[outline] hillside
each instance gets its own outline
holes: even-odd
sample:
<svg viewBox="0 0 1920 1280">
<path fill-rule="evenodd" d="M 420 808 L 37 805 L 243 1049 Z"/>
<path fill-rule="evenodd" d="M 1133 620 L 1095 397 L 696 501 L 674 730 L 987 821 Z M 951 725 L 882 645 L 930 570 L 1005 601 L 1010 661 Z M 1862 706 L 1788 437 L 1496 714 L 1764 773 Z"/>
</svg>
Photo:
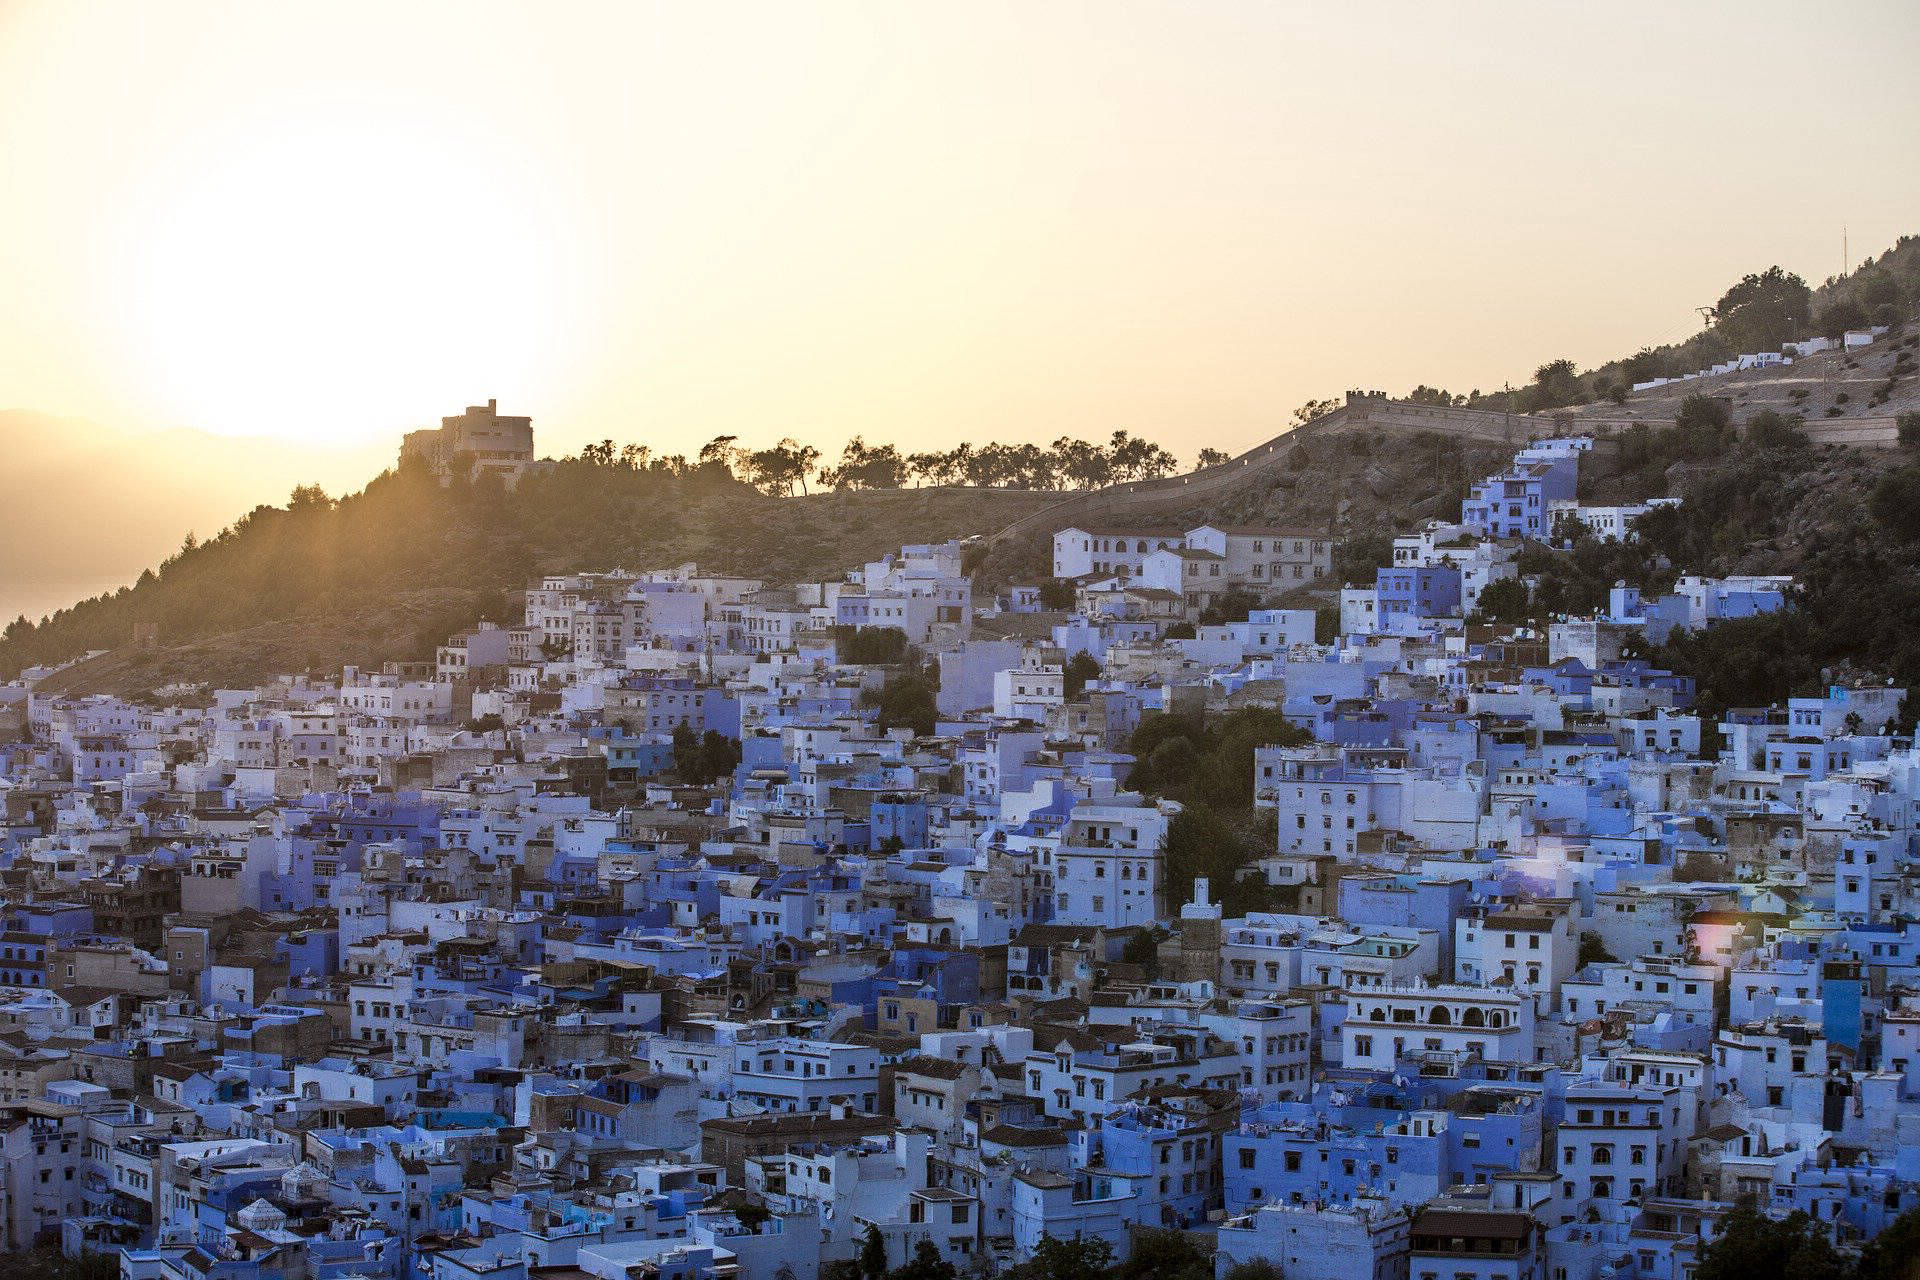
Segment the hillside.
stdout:
<svg viewBox="0 0 1920 1280">
<path fill-rule="evenodd" d="M 291 508 L 261 508 L 213 540 L 176 555 L 132 587 L 61 612 L 43 626 L 14 624 L 0 641 L 0 674 L 97 650 L 110 651 L 48 679 L 48 690 L 142 695 L 175 683 L 246 684 L 280 673 L 426 655 L 448 633 L 482 618 L 517 618 L 517 591 L 539 573 L 595 568 L 668 566 L 686 561 L 781 581 L 832 574 L 907 542 L 991 533 L 973 567 L 981 589 L 1047 576 L 1053 530 L 1101 516 L 1181 529 L 1203 522 L 1262 523 L 1330 531 L 1342 540 L 1337 565 L 1344 577 L 1366 579 L 1384 554 L 1387 535 L 1425 518 L 1452 516 L 1471 481 L 1500 467 L 1518 443 L 1554 428 L 1554 420 L 1368 401 L 1343 408 L 1221 466 L 1184 476 L 1077 494 L 953 487 L 846 491 L 772 498 L 717 471 L 671 475 L 571 460 L 525 480 L 517 492 L 440 487 L 424 475 L 387 474 L 337 504 L 309 494 Z M 1794 572 L 1859 583 L 1855 563 L 1871 552 L 1877 603 L 1901 618 L 1909 591 L 1920 591 L 1920 568 L 1873 495 L 1910 471 L 1905 451 L 1805 444 L 1764 449 L 1733 427 L 1707 437 L 1670 427 L 1606 432 L 1583 468 L 1583 497 L 1616 503 L 1666 495 L 1687 497 L 1686 517 L 1657 544 L 1666 561 L 1587 553 L 1535 565 L 1551 585 L 1540 603 L 1558 610 L 1594 607 L 1617 577 L 1658 584 L 1677 565 L 1708 572 Z M 136 623 L 157 623 L 161 643 L 145 650 L 127 644 Z M 1904 667 L 1905 642 L 1891 624 L 1878 649 Z M 1334 583 L 1299 593 L 1288 603 L 1325 604 Z M 1821 659 L 1846 656 L 1840 635 L 1825 639 Z"/>
<path fill-rule="evenodd" d="M 1302 413 L 1305 424 L 1195 472 L 1072 492 L 951 485 L 846 489 L 800 497 L 772 497 L 736 479 L 725 464 L 622 466 L 613 445 L 525 478 L 517 491 L 438 485 L 424 474 L 385 474 L 338 503 L 303 488 L 289 507 L 259 507 L 206 543 L 192 543 L 129 586 L 63 610 L 38 625 L 19 619 L 0 636 L 0 677 L 101 649 L 108 652 L 47 680 L 47 688 L 144 694 L 174 683 L 246 684 L 276 673 L 427 655 L 444 635 L 479 619 L 517 619 L 519 589 L 541 572 L 699 564 L 779 582 L 835 574 L 907 542 L 984 535 L 973 569 L 982 589 L 1048 575 L 1051 533 L 1070 524 L 1112 523 L 1185 528 L 1204 522 L 1262 523 L 1326 531 L 1343 540 L 1341 572 L 1367 578 L 1390 533 L 1429 516 L 1453 516 L 1471 481 L 1494 470 L 1526 439 L 1572 428 L 1601 438 L 1582 475 L 1589 497 L 1610 502 L 1683 495 L 1688 504 L 1661 563 L 1614 556 L 1541 565 L 1555 609 L 1590 608 L 1615 577 L 1655 581 L 1678 565 L 1704 572 L 1810 572 L 1820 635 L 1785 637 L 1756 664 L 1847 659 L 1843 600 L 1819 594 L 1836 581 L 1873 594 L 1870 612 L 1884 620 L 1876 653 L 1920 684 L 1920 652 L 1909 662 L 1903 632 L 1920 570 L 1899 511 L 1920 505 L 1920 476 L 1900 450 L 1848 448 L 1866 439 L 1891 447 L 1896 414 L 1920 409 L 1920 336 L 1901 328 L 1868 349 L 1626 394 L 1618 378 L 1711 358 L 1755 325 L 1749 303 L 1688 344 L 1649 350 L 1582 375 L 1543 367 L 1538 383 L 1515 394 L 1543 410 L 1529 415 L 1483 396 L 1472 407 L 1425 387 L 1403 402 L 1369 394 Z M 1791 281 L 1789 314 L 1766 319 L 1777 329 L 1840 316 L 1896 321 L 1920 303 L 1920 239 L 1908 237 L 1881 259 L 1812 290 Z M 191 479 L 168 473 L 136 495 L 82 497 L 127 523 Z M 1812 439 L 1786 445 L 1744 439 L 1743 425 L 1764 411 L 1803 416 Z M 1716 432 L 1672 427 L 1687 395 L 1720 398 L 1732 419 Z M 137 624 L 157 625 L 159 645 L 135 652 L 128 644 Z M 193 451 L 178 467 L 210 464 Z"/>
<path fill-rule="evenodd" d="M 524 480 L 515 493 L 440 487 L 423 475 L 384 474 L 361 492 L 333 503 L 309 494 L 292 507 L 263 507 L 209 541 L 181 551 L 130 587 L 59 612 L 42 625 L 15 623 L 0 641 L 0 675 L 105 649 L 107 653 L 47 679 L 47 690 L 144 694 L 175 683 L 240 684 L 278 673 L 426 655 L 447 633 L 480 619 L 517 617 L 517 591 L 539 573 L 595 568 L 669 566 L 687 561 L 779 581 L 837 573 L 907 542 L 1021 530 L 995 542 L 975 569 L 982 588 L 1048 575 L 1050 532 L 1072 521 L 1088 500 L 1112 503 L 1116 489 L 1083 494 L 959 487 L 839 491 L 800 497 L 771 497 L 712 469 L 675 475 L 570 460 Z M 1343 412 L 1290 435 L 1256 466 L 1216 468 L 1224 481 L 1196 493 L 1176 477 L 1155 501 L 1158 522 L 1259 521 L 1348 532 L 1394 527 L 1453 509 L 1472 478 L 1499 465 L 1511 450 L 1504 441 L 1381 429 Z M 128 642 L 140 622 L 158 625 L 159 645 L 135 650 Z"/>
<path fill-rule="evenodd" d="M 1896 334 L 1853 352 L 1825 352 L 1797 359 L 1790 365 L 1748 369 L 1675 382 L 1628 395 L 1620 405 L 1606 400 L 1569 408 L 1579 418 L 1633 419 L 1654 422 L 1671 422 L 1686 396 L 1700 394 L 1727 398 L 1740 416 L 1764 409 L 1799 414 L 1815 425 L 1833 419 L 1852 419 L 1867 415 L 1889 417 L 1920 410 L 1920 334 Z"/>
<path fill-rule="evenodd" d="M 1680 393 L 1669 387 L 1633 393 L 1633 385 L 1695 373 L 1743 354 L 1780 350 L 1785 342 L 1823 335 L 1837 339 L 1844 330 L 1877 325 L 1897 326 L 1920 317 L 1920 236 L 1908 235 L 1881 255 L 1868 257 L 1849 273 L 1810 287 L 1799 276 L 1776 265 L 1737 280 L 1717 299 L 1699 298 L 1710 323 L 1685 341 L 1646 347 L 1582 371 L 1569 359 L 1546 362 L 1533 372 L 1531 382 L 1517 378 L 1512 391 L 1455 395 L 1433 388 L 1419 387 L 1409 397 L 1484 409 L 1540 412 L 1582 406 L 1605 415 L 1621 410 L 1655 418 L 1676 396 L 1710 388 L 1691 381 Z M 1823 417 L 1841 392 L 1840 413 L 1894 413 L 1910 409 L 1920 397 L 1910 379 L 1902 390 L 1855 370 L 1845 357 L 1816 357 L 1810 370 L 1800 366 L 1766 378 L 1737 373 L 1727 385 L 1797 381 L 1816 371 L 1823 387 L 1809 386 L 1803 413 Z M 1856 385 L 1839 385 L 1850 377 Z"/>
<path fill-rule="evenodd" d="M 1056 499 L 1055 495 L 1022 491 L 939 489 L 843 492 L 775 499 L 728 478 L 696 474 L 680 477 L 566 460 L 547 474 L 529 476 L 515 493 L 438 486 L 428 475 L 387 473 L 338 503 L 311 499 L 294 507 L 260 507 L 218 536 L 176 554 L 131 586 L 60 611 L 41 625 L 14 623 L 0 640 L 0 675 L 102 649 L 114 651 L 49 680 L 48 688 L 139 694 L 177 681 L 242 682 L 277 673 L 426 655 L 450 631 L 484 618 L 518 618 L 517 591 L 539 573 L 614 566 L 659 567 L 695 560 L 705 566 L 779 580 L 837 572 L 909 541 L 962 536 L 1000 526 Z M 136 623 L 157 623 L 161 643 L 142 653 L 127 646 Z"/>
</svg>

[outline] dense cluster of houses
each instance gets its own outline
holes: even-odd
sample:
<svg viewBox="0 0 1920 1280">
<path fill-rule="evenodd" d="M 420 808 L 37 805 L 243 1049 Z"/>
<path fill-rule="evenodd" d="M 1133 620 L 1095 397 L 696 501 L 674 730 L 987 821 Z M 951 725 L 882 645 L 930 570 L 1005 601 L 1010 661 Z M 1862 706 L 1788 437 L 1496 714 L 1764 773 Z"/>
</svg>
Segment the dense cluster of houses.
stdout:
<svg viewBox="0 0 1920 1280">
<path fill-rule="evenodd" d="M 878 1240 L 895 1267 L 925 1242 L 967 1275 L 1028 1261 L 1044 1239 L 1100 1238 L 1124 1259 L 1144 1228 L 1184 1229 L 1214 1250 L 1219 1273 L 1265 1258 L 1291 1280 L 1683 1280 L 1735 1201 L 1810 1212 L 1846 1243 L 1869 1237 L 1920 1199 L 1920 879 L 1913 870 L 1920 755 L 1896 730 L 1904 690 L 1864 683 L 1702 722 L 1689 677 L 1633 656 L 1645 636 L 1782 606 L 1784 582 L 1691 580 L 1656 602 L 1621 588 L 1605 613 L 1536 630 L 1470 622 L 1475 600 L 1554 511 L 1600 521 L 1572 500 L 1582 442 L 1552 441 L 1476 488 L 1459 521 L 1403 536 L 1373 583 L 1345 588 L 1333 637 L 1303 608 L 1195 625 L 1233 590 L 1270 597 L 1329 577 L 1330 539 L 1282 528 L 1064 529 L 1054 541 L 1056 580 L 975 599 L 964 544 L 912 545 L 833 581 L 776 585 L 682 569 L 547 576 L 527 588 L 523 617 L 451 637 L 432 661 L 213 691 L 175 706 L 41 693 L 39 671 L 0 691 L 0 1247 L 118 1253 L 125 1280 L 816 1280 Z M 1133 731 L 1156 712 L 1218 716 L 1241 707 L 1276 708 L 1311 738 L 1254 752 L 1252 821 L 1272 824 L 1273 846 L 1232 885 L 1180 879 L 1166 848 L 1180 805 L 1128 789 Z M 880 725 L 892 665 L 865 664 L 878 629 L 893 629 L 938 671 L 931 726 Z M 1271 909 L 1227 913 L 1250 890 Z"/>
</svg>

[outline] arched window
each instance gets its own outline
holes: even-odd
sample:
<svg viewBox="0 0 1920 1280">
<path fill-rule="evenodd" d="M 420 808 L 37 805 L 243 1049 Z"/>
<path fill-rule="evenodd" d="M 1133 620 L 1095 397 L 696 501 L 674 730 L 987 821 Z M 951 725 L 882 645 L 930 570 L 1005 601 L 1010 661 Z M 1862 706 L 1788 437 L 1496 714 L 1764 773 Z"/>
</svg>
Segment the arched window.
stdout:
<svg viewBox="0 0 1920 1280">
<path fill-rule="evenodd" d="M 1479 1008 L 1471 1007 L 1463 1012 L 1460 1025 L 1472 1027 L 1480 1027 L 1485 1025 L 1485 1016 Z"/>
<path fill-rule="evenodd" d="M 1451 1015 L 1449 1009 L 1444 1006 L 1435 1006 L 1431 1011 L 1429 1022 L 1433 1025 L 1439 1025 L 1443 1026 L 1451 1024 Z"/>
</svg>

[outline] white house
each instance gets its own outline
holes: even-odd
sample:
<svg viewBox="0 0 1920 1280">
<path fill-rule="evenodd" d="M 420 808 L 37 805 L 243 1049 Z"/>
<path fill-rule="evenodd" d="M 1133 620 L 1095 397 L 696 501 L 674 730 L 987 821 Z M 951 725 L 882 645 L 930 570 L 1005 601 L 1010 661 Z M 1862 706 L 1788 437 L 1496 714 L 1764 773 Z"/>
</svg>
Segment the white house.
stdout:
<svg viewBox="0 0 1920 1280">
<path fill-rule="evenodd" d="M 1448 985 L 1356 990 L 1346 995 L 1346 1016 L 1339 1029 L 1343 1067 L 1391 1072 L 1401 1058 L 1432 1054 L 1479 1060 L 1528 1063 L 1535 1059 L 1535 1022 L 1533 1001 L 1523 994 L 1498 989 Z"/>
</svg>

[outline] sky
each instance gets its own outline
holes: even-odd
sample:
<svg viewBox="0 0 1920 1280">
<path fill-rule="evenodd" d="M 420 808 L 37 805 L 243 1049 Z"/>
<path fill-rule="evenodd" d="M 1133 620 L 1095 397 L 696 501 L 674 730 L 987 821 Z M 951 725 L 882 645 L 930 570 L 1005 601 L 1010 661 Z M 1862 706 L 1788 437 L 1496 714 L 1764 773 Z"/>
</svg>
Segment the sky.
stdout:
<svg viewBox="0 0 1920 1280">
<path fill-rule="evenodd" d="M 1920 5 L 1735 3 L 996 3 L 419 4 L 0 1 L 0 360 L 0 406 L 105 424 L 134 464 L 192 433 L 263 438 L 286 463 L 342 485 L 387 461 L 400 432 L 488 398 L 533 417 L 540 451 L 559 455 L 602 436 L 687 454 L 720 433 L 757 445 L 790 434 L 833 452 L 852 433 L 919 449 L 1133 430 L 1189 459 L 1203 445 L 1236 450 L 1275 434 L 1300 402 L 1355 387 L 1495 387 L 1561 355 L 1587 366 L 1697 329 L 1696 312 L 1741 274 L 1778 262 L 1816 281 L 1840 269 L 1843 225 L 1857 257 L 1920 229 Z M 210 489 L 245 491 L 261 455 L 247 448 Z M 26 567 L 0 550 L 0 594 Z"/>
</svg>

